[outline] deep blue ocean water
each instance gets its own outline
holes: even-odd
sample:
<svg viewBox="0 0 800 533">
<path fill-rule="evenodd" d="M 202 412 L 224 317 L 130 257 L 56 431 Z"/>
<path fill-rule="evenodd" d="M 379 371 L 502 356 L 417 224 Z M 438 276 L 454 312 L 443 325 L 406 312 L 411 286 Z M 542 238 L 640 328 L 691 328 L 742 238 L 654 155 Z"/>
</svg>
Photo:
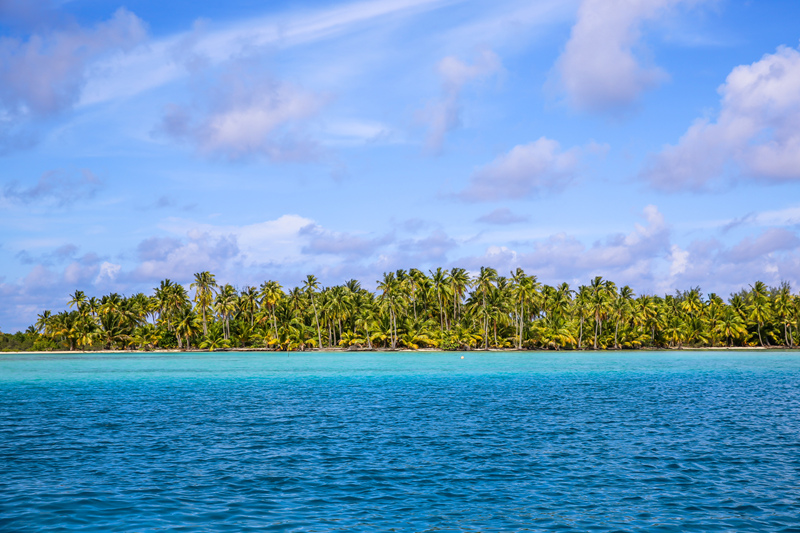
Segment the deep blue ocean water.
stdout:
<svg viewBox="0 0 800 533">
<path fill-rule="evenodd" d="M 98 355 L 0 355 L 0 531 L 440 531 L 800 531 L 800 354 L 775 352 L 682 352 L 610 353 L 466 353 L 414 353 L 259 354 L 253 353 Z"/>
</svg>

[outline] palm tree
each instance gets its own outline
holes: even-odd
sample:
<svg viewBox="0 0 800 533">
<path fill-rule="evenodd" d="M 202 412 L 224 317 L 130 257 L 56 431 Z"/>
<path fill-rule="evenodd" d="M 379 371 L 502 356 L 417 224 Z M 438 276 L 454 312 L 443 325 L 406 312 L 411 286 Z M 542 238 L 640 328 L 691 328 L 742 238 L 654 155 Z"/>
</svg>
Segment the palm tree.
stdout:
<svg viewBox="0 0 800 533">
<path fill-rule="evenodd" d="M 635 315 L 637 320 L 645 327 L 651 331 L 651 343 L 655 346 L 655 335 L 656 329 L 659 324 L 659 311 L 658 304 L 654 297 L 646 295 L 641 295 L 636 301 L 636 310 Z"/>
<path fill-rule="evenodd" d="M 446 272 L 440 266 L 435 272 L 430 271 L 434 289 L 436 295 L 439 312 L 440 330 L 440 334 L 443 334 L 444 329 L 445 315 L 443 305 L 443 296 L 447 297 L 447 276 Z"/>
<path fill-rule="evenodd" d="M 222 348 L 228 348 L 230 345 L 230 341 L 224 337 L 224 334 L 222 326 L 219 322 L 214 322 L 211 327 L 210 330 L 205 333 L 203 339 L 199 345 L 200 348 L 212 351 Z"/>
<path fill-rule="evenodd" d="M 449 275 L 449 284 L 451 288 L 453 296 L 453 322 L 455 323 L 458 319 L 458 304 L 462 302 L 466 293 L 466 290 L 473 284 L 467 271 L 462 268 L 451 268 Z"/>
<path fill-rule="evenodd" d="M 371 340 L 372 333 L 370 333 L 376 329 L 376 321 L 375 317 L 378 311 L 374 303 L 364 296 L 359 295 L 357 299 L 357 305 L 360 312 L 354 324 L 356 331 L 359 327 L 364 331 L 365 335 L 364 334 L 369 349 L 373 348 Z"/>
<path fill-rule="evenodd" d="M 727 346 L 730 346 L 731 339 L 736 339 L 744 337 L 747 333 L 747 331 L 743 320 L 737 311 L 732 307 L 726 307 L 721 316 L 717 326 L 717 330 L 720 335 L 726 339 Z"/>
<path fill-rule="evenodd" d="M 579 329 L 577 341 L 577 350 L 583 350 L 582 346 L 583 328 L 585 320 L 590 316 L 590 310 L 589 308 L 591 296 L 589 286 L 581 285 L 573 302 L 573 308 L 579 321 Z"/>
<path fill-rule="evenodd" d="M 395 302 L 400 285 L 393 272 L 385 273 L 383 281 L 378 281 L 377 289 L 382 292 L 381 297 L 381 302 L 389 312 L 389 321 L 392 332 L 391 339 L 391 345 L 392 349 L 396 349 L 397 331 L 397 325 L 395 307 Z"/>
<path fill-rule="evenodd" d="M 515 272 L 512 272 L 512 286 L 510 295 L 513 299 L 514 303 L 514 313 L 516 317 L 516 327 L 517 349 L 522 349 L 524 338 L 525 306 L 526 302 L 531 302 L 536 295 L 539 284 L 536 280 L 536 276 L 527 276 L 522 268 L 517 268 Z"/>
<path fill-rule="evenodd" d="M 792 346 L 791 334 L 792 312 L 794 306 L 789 283 L 783 283 L 779 289 L 773 302 L 773 311 L 774 315 L 780 318 L 780 322 L 783 327 L 784 341 L 784 346 Z"/>
<path fill-rule="evenodd" d="M 270 311 L 275 338 L 278 338 L 278 332 L 275 313 L 275 308 L 278 303 L 284 296 L 281 285 L 274 281 L 267 281 L 261 285 L 260 289 L 261 302 L 262 306 L 266 305 Z"/>
<path fill-rule="evenodd" d="M 190 289 L 196 289 L 194 300 L 198 307 L 201 311 L 204 336 L 208 334 L 206 314 L 208 308 L 211 306 L 217 285 L 214 275 L 207 271 L 193 274 L 195 281 L 190 285 Z"/>
<path fill-rule="evenodd" d="M 626 322 L 631 311 L 634 298 L 634 294 L 632 289 L 626 285 L 621 289 L 619 293 L 613 301 L 612 308 L 615 320 L 615 326 L 614 345 L 615 349 L 619 349 L 618 336 L 620 322 Z"/>
<path fill-rule="evenodd" d="M 195 312 L 188 305 L 179 310 L 175 315 L 175 330 L 179 349 L 183 349 L 183 340 L 185 340 L 187 349 L 191 349 L 190 339 L 199 333 L 199 327 L 198 318 Z"/>
<path fill-rule="evenodd" d="M 252 328 L 255 324 L 255 315 L 258 308 L 258 293 L 255 287 L 246 286 L 240 291 L 238 305 L 239 309 L 249 318 L 249 323 Z"/>
<path fill-rule="evenodd" d="M 493 289 L 493 283 L 497 278 L 497 274 L 496 270 L 490 267 L 481 267 L 479 274 L 476 279 L 476 290 L 481 294 L 482 306 L 482 315 L 484 320 L 483 327 L 484 349 L 488 349 L 488 321 L 487 298 L 487 294 L 492 287 Z"/>
<path fill-rule="evenodd" d="M 596 276 L 592 281 L 589 290 L 589 307 L 595 323 L 594 328 L 593 350 L 598 350 L 598 336 L 602 327 L 602 322 L 608 314 L 610 296 L 612 292 L 611 287 L 608 282 L 604 281 L 601 276 Z"/>
<path fill-rule="evenodd" d="M 223 319 L 223 335 L 225 340 L 230 340 L 230 319 L 237 309 L 238 305 L 238 299 L 235 288 L 229 284 L 225 284 L 221 289 L 215 301 L 214 311 Z"/>
<path fill-rule="evenodd" d="M 751 298 L 752 296 L 750 318 L 756 322 L 759 342 L 762 347 L 764 346 L 761 331 L 764 322 L 768 320 L 769 316 L 769 302 L 767 294 L 767 287 L 762 281 L 756 281 L 755 285 L 751 285 Z"/>
<path fill-rule="evenodd" d="M 79 312 L 81 312 L 86 302 L 86 296 L 84 292 L 79 290 L 76 290 L 69 301 L 68 300 L 68 305 L 70 308 L 74 305 Z"/>
<path fill-rule="evenodd" d="M 314 299 L 314 291 L 318 289 L 320 285 L 319 284 L 316 277 L 312 275 L 308 275 L 304 284 L 304 290 L 310 297 L 315 316 L 315 321 L 317 330 L 318 338 L 318 347 L 322 347 L 321 336 L 321 332 L 319 323 L 319 319 L 316 306 Z"/>
<path fill-rule="evenodd" d="M 42 333 L 49 335 L 51 331 L 53 317 L 51 311 L 47 310 L 37 316 L 37 320 L 35 324 L 35 328 L 37 332 Z"/>
</svg>

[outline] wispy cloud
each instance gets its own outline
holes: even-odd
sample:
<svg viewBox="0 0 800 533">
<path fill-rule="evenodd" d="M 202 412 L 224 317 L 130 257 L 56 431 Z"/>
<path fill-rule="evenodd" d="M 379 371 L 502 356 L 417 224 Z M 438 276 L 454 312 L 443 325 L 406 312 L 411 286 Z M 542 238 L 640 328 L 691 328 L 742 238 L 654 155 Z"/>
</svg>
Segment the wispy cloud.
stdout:
<svg viewBox="0 0 800 533">
<path fill-rule="evenodd" d="M 3 195 L 6 200 L 27 204 L 38 202 L 46 202 L 55 204 L 61 207 L 71 205 L 78 201 L 92 198 L 103 185 L 102 181 L 89 170 L 85 169 L 80 172 L 80 176 L 74 177 L 63 171 L 50 171 L 41 175 L 36 184 L 29 187 L 20 186 L 18 182 L 12 182 L 4 188 Z"/>
<path fill-rule="evenodd" d="M 446 57 L 439 62 L 438 69 L 442 84 L 442 96 L 440 100 L 431 104 L 421 113 L 422 119 L 429 123 L 429 129 L 426 141 L 426 148 L 435 154 L 441 152 L 446 134 L 461 126 L 461 93 L 464 86 L 468 83 L 488 78 L 501 72 L 503 68 L 499 57 L 491 50 L 485 49 L 480 51 L 474 61 L 470 64 L 466 63 L 455 57 L 451 56 Z"/>
<path fill-rule="evenodd" d="M 24 40 L 10 37 L 0 38 L 0 107 L 13 116 L 25 116 L 40 117 L 56 114 L 72 106 L 77 102 L 86 79 L 87 65 L 105 55 L 117 51 L 129 51 L 146 38 L 145 24 L 135 15 L 124 9 L 119 9 L 110 20 L 90 28 L 77 26 L 34 33 Z"/>
<path fill-rule="evenodd" d="M 379 2 L 357 2 L 331 8 L 296 10 L 283 14 L 248 19 L 225 25 L 202 24 L 184 32 L 149 42 L 147 46 L 125 56 L 96 62 L 92 71 L 99 74 L 88 81 L 80 103 L 86 105 L 124 98 L 163 86 L 185 77 L 192 71 L 191 65 L 213 68 L 234 58 L 268 48 L 283 49 L 333 38 L 383 19 L 411 16 L 458 2 L 460 0 L 390 0 Z"/>
<path fill-rule="evenodd" d="M 509 208 L 498 208 L 478 218 L 476 221 L 496 225 L 507 225 L 520 223 L 529 220 L 529 216 L 522 216 L 514 214 Z"/>
</svg>

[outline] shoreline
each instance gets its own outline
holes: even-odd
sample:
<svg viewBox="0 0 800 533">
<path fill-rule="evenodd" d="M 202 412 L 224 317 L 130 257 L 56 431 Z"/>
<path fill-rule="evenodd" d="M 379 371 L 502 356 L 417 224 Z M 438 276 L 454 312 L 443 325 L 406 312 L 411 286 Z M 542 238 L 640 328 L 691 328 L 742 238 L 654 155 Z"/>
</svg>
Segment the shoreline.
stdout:
<svg viewBox="0 0 800 533">
<path fill-rule="evenodd" d="M 800 350 L 800 346 L 791 347 L 775 346 L 763 347 L 759 346 L 747 347 L 718 347 L 643 348 L 635 349 L 605 349 L 595 350 L 591 349 L 555 350 L 540 349 L 520 350 L 515 348 L 501 349 L 443 350 L 434 348 L 406 349 L 401 348 L 395 349 L 380 348 L 368 349 L 352 349 L 336 348 L 289 351 L 270 350 L 257 348 L 233 348 L 221 350 L 205 350 L 201 349 L 193 350 L 164 349 L 144 350 L 97 350 L 81 351 L 77 350 L 27 351 L 0 351 L 0 355 L 60 355 L 117 354 L 177 354 L 216 353 L 272 353 L 281 354 L 338 353 L 430 353 L 436 352 L 457 354 L 474 353 L 506 353 L 510 352 L 527 353 L 551 352 L 590 353 L 646 352 L 655 351 L 753 351 L 795 351 Z"/>
</svg>

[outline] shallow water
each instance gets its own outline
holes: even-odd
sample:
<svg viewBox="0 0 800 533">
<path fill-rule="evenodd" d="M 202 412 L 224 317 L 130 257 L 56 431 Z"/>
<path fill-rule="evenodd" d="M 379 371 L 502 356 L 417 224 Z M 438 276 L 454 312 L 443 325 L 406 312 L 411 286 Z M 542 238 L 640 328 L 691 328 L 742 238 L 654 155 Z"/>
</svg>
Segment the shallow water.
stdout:
<svg viewBox="0 0 800 533">
<path fill-rule="evenodd" d="M 393 353 L 279 354 L 244 353 L 128 355 L 0 355 L 0 529 L 11 531 L 590 531 L 800 531 L 800 355 L 794 353 L 684 352 L 611 353 L 467 353 Z"/>
</svg>

